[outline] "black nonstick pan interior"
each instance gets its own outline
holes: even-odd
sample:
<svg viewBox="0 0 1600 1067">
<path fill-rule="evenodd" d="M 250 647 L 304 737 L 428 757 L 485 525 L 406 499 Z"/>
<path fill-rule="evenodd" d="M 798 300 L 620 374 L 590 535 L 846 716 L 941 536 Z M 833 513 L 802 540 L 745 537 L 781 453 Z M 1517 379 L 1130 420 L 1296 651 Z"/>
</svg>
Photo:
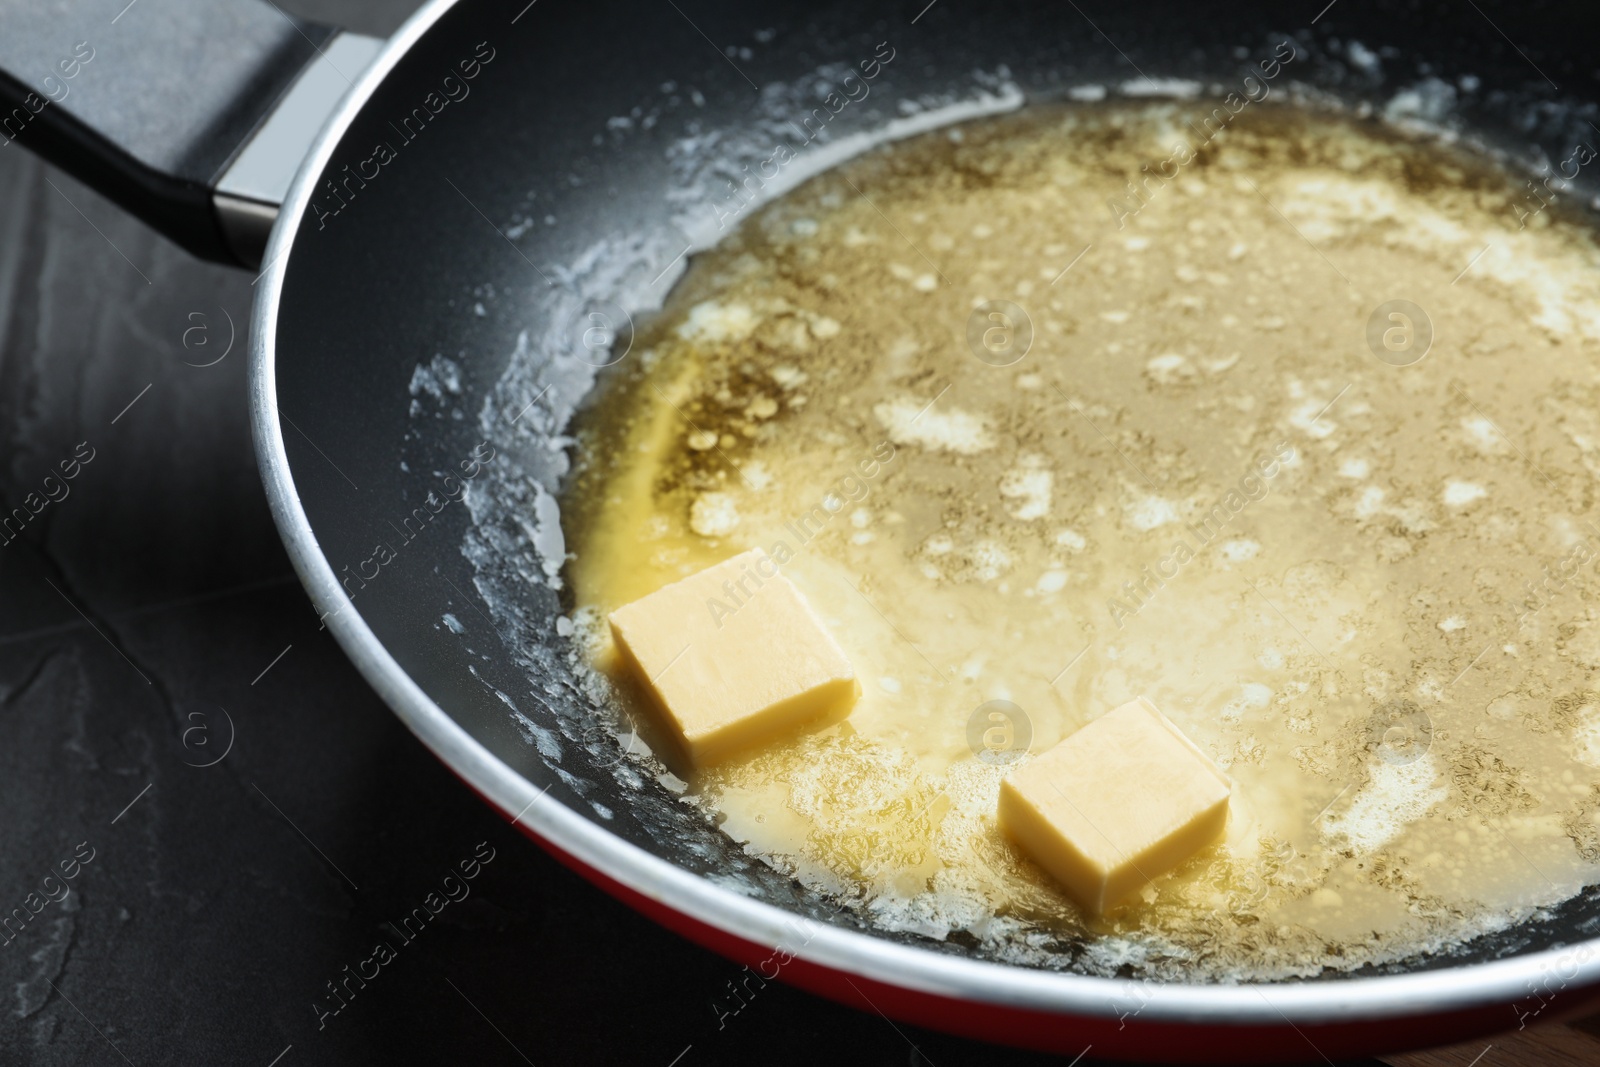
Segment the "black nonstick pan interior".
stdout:
<svg viewBox="0 0 1600 1067">
<path fill-rule="evenodd" d="M 276 386 L 293 480 L 311 527 L 361 617 L 414 681 L 495 756 L 606 830 L 697 874 L 815 921 L 868 929 L 861 920 L 748 856 L 639 763 L 618 758 L 616 713 L 598 709 L 570 638 L 556 501 L 571 464 L 565 432 L 604 372 L 582 340 L 597 311 L 626 343 L 628 314 L 640 320 L 664 297 L 694 240 L 715 236 L 716 209 L 749 153 L 778 138 L 834 64 L 852 65 L 887 41 L 896 56 L 869 96 L 830 121 L 828 144 L 962 102 L 980 112 L 1063 98 L 1071 87 L 1094 83 L 1142 94 L 1149 79 L 1190 78 L 1208 86 L 1236 82 L 1252 59 L 1292 39 L 1297 101 L 1377 117 L 1402 86 L 1424 87 L 1412 116 L 1523 167 L 1561 157 L 1594 113 L 1592 61 L 1578 45 L 1594 38 L 1595 17 L 1572 6 L 1517 10 L 1518 37 L 1544 59 L 1537 66 L 1471 4 L 1368 5 L 1194 4 L 1080 10 L 1077 6 L 937 3 L 638 6 L 536 4 L 516 19 L 486 5 L 459 4 L 399 64 L 343 138 L 287 262 L 276 328 Z M 1393 969 L 1453 968 L 1591 938 L 1600 930 L 1600 897 L 1589 891 L 1539 919 Z M 435 114 L 407 120 L 463 61 L 477 61 L 478 73 Z M 407 523 L 447 474 L 476 469 L 464 498 Z M 971 955 L 971 942 L 876 932 L 932 952 Z M 1081 945 L 1053 944 L 1048 967 L 1079 967 Z"/>
</svg>

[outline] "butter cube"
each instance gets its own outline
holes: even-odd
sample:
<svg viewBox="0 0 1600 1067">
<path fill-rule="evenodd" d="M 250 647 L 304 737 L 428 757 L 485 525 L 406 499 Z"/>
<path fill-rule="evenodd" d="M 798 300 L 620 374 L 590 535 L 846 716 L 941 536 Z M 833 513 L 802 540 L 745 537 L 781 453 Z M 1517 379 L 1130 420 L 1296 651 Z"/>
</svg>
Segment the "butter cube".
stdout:
<svg viewBox="0 0 1600 1067">
<path fill-rule="evenodd" d="M 847 713 L 861 691 L 850 663 L 800 593 L 765 552 L 751 550 L 663 588 L 609 614 L 612 635 L 623 660 L 654 699 L 690 763 L 700 768 L 773 740 L 808 723 Z"/>
<path fill-rule="evenodd" d="M 1001 785 L 998 816 L 1002 829 L 1086 910 L 1100 915 L 1221 836 L 1227 820 L 1231 781 L 1147 699 L 1141 697 L 1110 711 L 1006 776 Z"/>
</svg>

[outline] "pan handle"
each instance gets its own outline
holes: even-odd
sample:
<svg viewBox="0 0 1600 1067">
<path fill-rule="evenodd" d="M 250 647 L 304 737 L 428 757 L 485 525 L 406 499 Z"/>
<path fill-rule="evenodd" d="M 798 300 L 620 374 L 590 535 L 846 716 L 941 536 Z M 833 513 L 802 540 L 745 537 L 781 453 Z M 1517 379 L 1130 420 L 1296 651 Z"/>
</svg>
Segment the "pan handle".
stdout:
<svg viewBox="0 0 1600 1067">
<path fill-rule="evenodd" d="M 0 152 L 16 143 L 67 171 L 199 257 L 246 266 L 258 265 L 279 205 L 311 142 L 344 93 L 379 50 L 382 41 L 294 18 L 267 0 L 0 0 Z"/>
</svg>

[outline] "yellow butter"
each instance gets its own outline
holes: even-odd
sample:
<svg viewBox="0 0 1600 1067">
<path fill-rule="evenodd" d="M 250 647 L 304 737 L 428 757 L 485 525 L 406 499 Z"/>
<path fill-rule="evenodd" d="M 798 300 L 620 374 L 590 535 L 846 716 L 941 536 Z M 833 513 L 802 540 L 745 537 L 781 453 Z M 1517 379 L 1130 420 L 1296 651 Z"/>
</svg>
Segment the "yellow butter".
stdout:
<svg viewBox="0 0 1600 1067">
<path fill-rule="evenodd" d="M 1226 824 L 1231 781 L 1147 699 L 1138 698 L 1107 713 L 1009 774 L 1001 783 L 998 815 L 1001 828 L 1085 909 L 1100 915 L 1220 837 Z"/>
<path fill-rule="evenodd" d="M 610 629 L 623 661 L 651 694 L 690 762 L 699 768 L 741 751 L 768 743 L 811 722 L 847 713 L 861 691 L 850 662 L 796 588 L 762 550 L 751 550 L 663 588 L 610 613 Z"/>
</svg>

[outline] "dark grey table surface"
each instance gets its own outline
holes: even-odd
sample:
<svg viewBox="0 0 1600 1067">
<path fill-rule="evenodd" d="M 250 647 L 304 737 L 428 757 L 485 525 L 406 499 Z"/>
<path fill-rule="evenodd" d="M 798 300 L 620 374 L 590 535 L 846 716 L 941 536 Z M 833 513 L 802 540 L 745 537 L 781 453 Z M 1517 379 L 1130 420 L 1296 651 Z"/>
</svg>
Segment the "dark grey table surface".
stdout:
<svg viewBox="0 0 1600 1067">
<path fill-rule="evenodd" d="M 82 444 L 94 457 L 18 538 L 0 550 L 0 914 L 39 908 L 24 927 L 0 931 L 0 1063 L 82 1064 L 619 1063 L 685 1067 L 719 1063 L 1008 1064 L 1057 1062 L 890 1023 L 773 983 L 724 1020 L 712 1005 L 739 968 L 660 929 L 581 881 L 505 825 L 432 758 L 386 709 L 315 621 L 269 518 L 247 431 L 245 343 L 252 275 L 197 262 L 71 179 L 12 147 L 0 150 L 0 502 L 9 511 Z M 450 906 L 334 1016 L 327 986 L 372 952 L 382 922 L 400 918 L 473 853 L 490 856 L 463 902 Z M 295 12 L 386 35 L 410 12 L 409 0 L 301 0 Z"/>
</svg>

